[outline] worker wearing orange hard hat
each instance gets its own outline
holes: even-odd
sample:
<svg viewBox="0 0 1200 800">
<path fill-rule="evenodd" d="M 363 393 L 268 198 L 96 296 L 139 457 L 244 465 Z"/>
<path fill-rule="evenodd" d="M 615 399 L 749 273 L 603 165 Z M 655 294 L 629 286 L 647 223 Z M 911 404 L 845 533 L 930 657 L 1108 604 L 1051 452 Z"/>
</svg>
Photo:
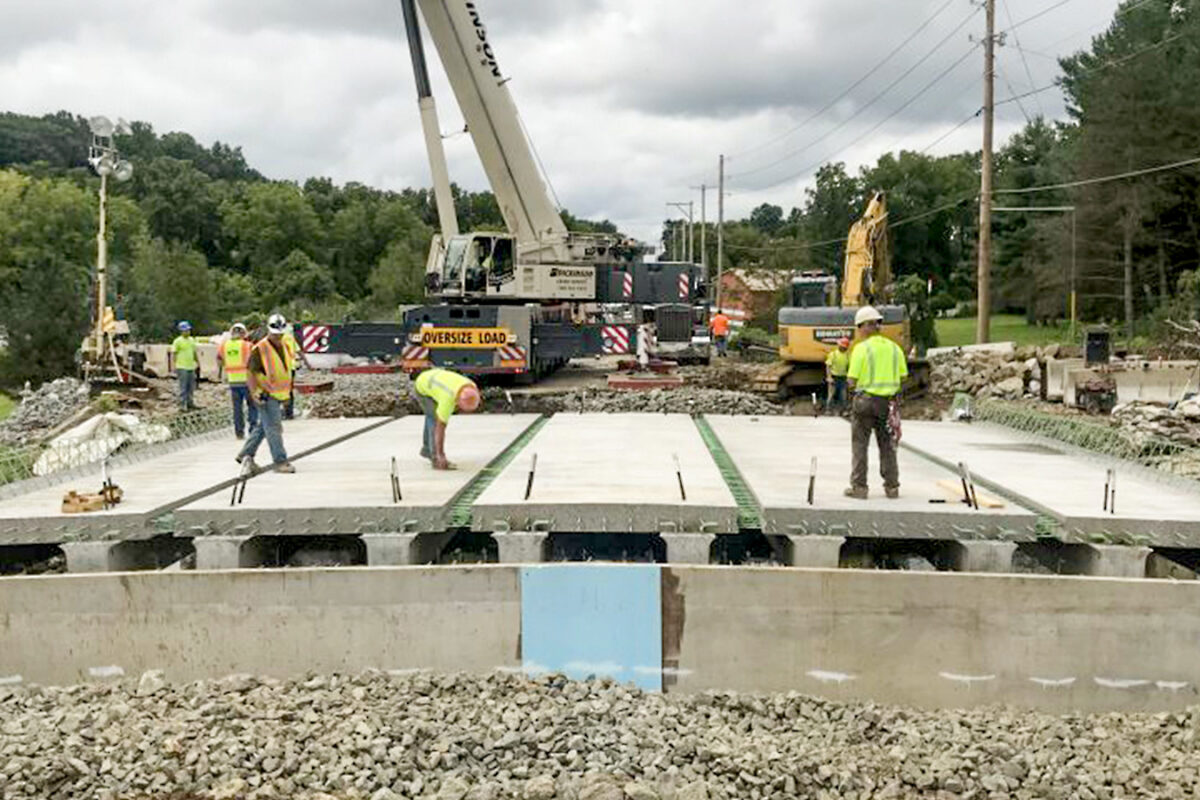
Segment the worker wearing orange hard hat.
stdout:
<svg viewBox="0 0 1200 800">
<path fill-rule="evenodd" d="M 425 419 L 422 449 L 420 455 L 431 460 L 434 469 L 441 470 L 455 469 L 445 455 L 445 436 L 447 425 L 455 412 L 474 413 L 482 404 L 482 396 L 477 386 L 470 378 L 447 369 L 433 368 L 420 373 L 413 383 L 413 393 L 424 413 Z"/>
<path fill-rule="evenodd" d="M 849 353 L 851 342 L 849 338 L 843 337 L 837 341 L 837 346 L 828 353 L 826 360 L 826 372 L 827 394 L 826 413 L 840 413 L 845 409 L 847 400 L 847 375 L 849 371 Z"/>
</svg>

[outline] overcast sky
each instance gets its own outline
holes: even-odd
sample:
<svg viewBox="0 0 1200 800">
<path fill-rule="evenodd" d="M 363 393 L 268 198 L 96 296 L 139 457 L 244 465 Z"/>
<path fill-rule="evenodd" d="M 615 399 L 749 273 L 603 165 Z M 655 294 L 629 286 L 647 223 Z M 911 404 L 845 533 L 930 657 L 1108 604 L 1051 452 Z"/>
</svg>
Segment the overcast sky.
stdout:
<svg viewBox="0 0 1200 800">
<path fill-rule="evenodd" d="M 983 33 L 984 13 L 966 0 L 476 0 L 518 106 L 560 202 L 578 216 L 611 219 L 640 238 L 655 239 L 669 201 L 700 201 L 692 186 L 715 181 L 718 153 L 729 154 L 727 217 L 741 217 L 764 200 L 789 208 L 801 204 L 816 164 L 844 160 L 854 169 L 898 148 L 944 153 L 978 148 L 981 121 L 963 122 L 981 106 L 982 51 L 971 42 Z M 183 129 L 208 145 L 214 140 L 241 146 L 250 164 L 272 178 L 297 179 L 318 175 L 395 189 L 429 183 L 399 3 L 389 0 L 0 0 L 0 108 L 34 115 L 61 110 L 149 121 L 159 133 Z M 1108 24 L 1119 0 L 1071 0 L 1021 25 L 1062 0 L 998 0 L 998 29 L 1018 25 L 998 54 L 997 99 L 1049 84 L 1058 73 L 1054 56 L 1077 51 Z M 1053 90 L 998 108 L 997 137 L 1001 142 L 1024 123 L 1024 114 L 1063 117 L 1061 95 Z M 446 141 L 452 179 L 470 189 L 487 188 L 469 136 L 451 134 Z M 460 131 L 463 123 L 431 46 L 427 48 L 444 132 Z M 909 44 L 847 94 L 846 90 L 932 17 Z M 710 219 L 715 218 L 715 192 L 709 192 Z"/>
</svg>

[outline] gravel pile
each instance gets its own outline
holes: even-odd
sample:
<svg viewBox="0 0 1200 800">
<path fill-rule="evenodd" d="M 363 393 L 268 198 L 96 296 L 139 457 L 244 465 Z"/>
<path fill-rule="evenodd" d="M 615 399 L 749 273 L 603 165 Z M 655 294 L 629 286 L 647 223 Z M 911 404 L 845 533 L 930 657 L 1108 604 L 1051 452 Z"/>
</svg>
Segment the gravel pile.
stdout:
<svg viewBox="0 0 1200 800">
<path fill-rule="evenodd" d="M 758 395 L 746 392 L 712 389 L 683 387 L 675 389 L 660 389 L 649 391 L 578 390 L 556 398 L 560 411 L 594 413 L 692 413 L 764 416 L 783 414 L 783 408 Z"/>
<path fill-rule="evenodd" d="M 89 399 L 87 386 L 76 378 L 65 377 L 44 384 L 35 391 L 27 389 L 20 393 L 20 403 L 14 411 L 0 426 L 0 444 L 14 445 L 18 446 L 34 442 L 55 426 L 63 422 L 86 406 Z"/>
<path fill-rule="evenodd" d="M 795 694 L 662 696 L 600 681 L 570 682 L 556 675 L 533 680 L 499 673 L 486 677 L 366 674 L 278 682 L 243 676 L 176 686 L 155 671 L 122 685 L 63 688 L 0 687 L 0 790 L 4 799 L 165 797 L 248 798 L 495 800 L 737 800 L 744 798 L 1040 798 L 1191 797 L 1200 773 L 1195 751 L 1200 709 L 1174 714 L 1120 714 L 1058 717 L 998 708 L 934 713 L 869 704 L 840 704 Z"/>
<path fill-rule="evenodd" d="M 328 375 L 334 382 L 334 389 L 330 392 L 304 396 L 303 403 L 308 415 L 325 418 L 391 416 L 417 412 L 417 405 L 409 397 L 409 378 L 402 373 L 381 375 Z"/>
</svg>

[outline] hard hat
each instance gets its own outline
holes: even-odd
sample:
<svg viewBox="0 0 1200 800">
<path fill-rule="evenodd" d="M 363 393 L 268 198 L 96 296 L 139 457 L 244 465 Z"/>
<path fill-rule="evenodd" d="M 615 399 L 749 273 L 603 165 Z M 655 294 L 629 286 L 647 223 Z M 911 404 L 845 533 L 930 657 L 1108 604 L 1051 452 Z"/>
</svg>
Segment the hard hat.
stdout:
<svg viewBox="0 0 1200 800">
<path fill-rule="evenodd" d="M 192 328 L 191 323 L 185 320 L 178 323 L 178 331 L 190 331 Z"/>
<path fill-rule="evenodd" d="M 237 332 L 246 333 L 247 329 L 245 325 L 240 322 L 238 322 L 233 324 L 231 328 L 231 332 Z"/>
<path fill-rule="evenodd" d="M 268 318 L 267 325 L 268 332 L 272 334 L 282 334 L 286 332 L 288 326 L 285 317 L 281 314 L 273 314 Z"/>
<path fill-rule="evenodd" d="M 851 340 L 846 337 L 842 337 L 837 342 L 839 346 L 847 348 L 851 345 Z"/>
<path fill-rule="evenodd" d="M 859 327 L 867 323 L 882 321 L 883 318 L 879 311 L 870 306 L 864 306 L 857 311 L 855 318 L 855 326 Z"/>
<path fill-rule="evenodd" d="M 461 388 L 456 399 L 456 404 L 460 410 L 468 413 L 473 412 L 481 405 L 482 398 L 478 388 L 474 385 L 469 384 Z"/>
</svg>

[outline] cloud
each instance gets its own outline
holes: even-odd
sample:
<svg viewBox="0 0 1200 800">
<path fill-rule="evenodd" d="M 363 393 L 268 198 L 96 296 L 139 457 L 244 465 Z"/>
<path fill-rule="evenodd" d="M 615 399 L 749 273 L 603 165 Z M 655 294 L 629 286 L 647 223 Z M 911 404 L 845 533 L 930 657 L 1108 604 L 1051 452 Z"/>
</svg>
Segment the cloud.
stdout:
<svg viewBox="0 0 1200 800">
<path fill-rule="evenodd" d="M 669 201 L 700 199 L 695 186 L 715 183 L 717 154 L 729 154 L 728 215 L 741 217 L 760 202 L 799 206 L 813 166 L 827 159 L 846 161 L 852 170 L 893 148 L 921 149 L 942 138 L 933 153 L 978 147 L 978 121 L 960 126 L 979 106 L 981 63 L 974 55 L 901 112 L 898 107 L 972 46 L 966 35 L 982 33 L 982 16 L 976 17 L 875 105 L 865 105 L 972 12 L 969 3 L 954 3 L 894 59 L 816 120 L 805 121 L 854 82 L 943 5 L 945 0 L 754 0 L 737 4 L 710 0 L 476 0 L 527 128 L 559 199 L 578 216 L 611 218 L 639 237 L 656 237 Z M 0 94 L 6 110 L 39 114 L 60 110 L 147 120 L 157 131 L 185 130 L 205 142 L 216 140 L 242 146 L 250 164 L 271 177 L 297 179 L 318 175 L 396 189 L 429 181 L 399 3 L 394 0 L 107 0 L 41 0 L 0 4 Z M 1032 81 L 1012 40 L 1000 52 L 999 97 L 1051 82 L 1057 70 L 1053 56 L 1078 48 L 1109 21 L 1117 0 L 1091 0 L 1054 12 L 1019 30 Z M 452 178 L 470 190 L 487 187 L 476 156 L 432 47 L 427 47 Z M 1006 104 L 997 112 L 999 141 L 1025 123 L 1017 104 Z M 1044 0 L 1005 0 L 1015 19 L 1044 9 Z M 1062 114 L 1056 91 L 1038 97 L 1050 116 Z M 715 218 L 715 193 L 709 192 L 709 218 Z"/>
</svg>

